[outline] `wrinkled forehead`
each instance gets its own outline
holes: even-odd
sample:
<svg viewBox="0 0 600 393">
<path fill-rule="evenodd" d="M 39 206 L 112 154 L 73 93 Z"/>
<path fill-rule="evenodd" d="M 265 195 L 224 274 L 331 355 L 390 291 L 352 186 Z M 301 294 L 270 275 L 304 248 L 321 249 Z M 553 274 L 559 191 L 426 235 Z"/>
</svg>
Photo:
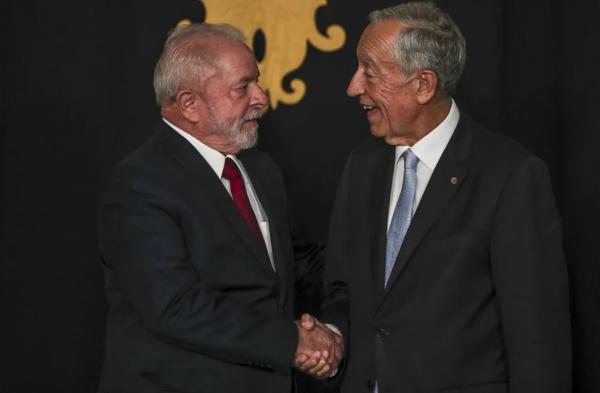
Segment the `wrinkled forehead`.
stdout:
<svg viewBox="0 0 600 393">
<path fill-rule="evenodd" d="M 363 32 L 359 41 L 357 48 L 357 56 L 360 61 L 376 58 L 383 61 L 393 61 L 395 57 L 394 53 L 395 41 L 403 27 L 398 21 L 390 19 L 388 20 L 376 21 L 369 24 Z"/>
</svg>

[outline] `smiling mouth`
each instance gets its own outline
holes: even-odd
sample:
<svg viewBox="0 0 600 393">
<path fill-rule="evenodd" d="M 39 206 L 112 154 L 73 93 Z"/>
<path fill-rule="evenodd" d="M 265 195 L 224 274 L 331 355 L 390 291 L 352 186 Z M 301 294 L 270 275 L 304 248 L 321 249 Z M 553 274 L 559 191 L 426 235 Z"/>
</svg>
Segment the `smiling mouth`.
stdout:
<svg viewBox="0 0 600 393">
<path fill-rule="evenodd" d="M 375 109 L 377 109 L 377 107 L 372 105 L 362 105 L 362 107 L 365 112 L 369 112 Z"/>
<path fill-rule="evenodd" d="M 379 109 L 377 106 L 373 105 L 369 105 L 361 104 L 363 110 L 370 122 L 371 121 L 375 121 L 379 116 Z"/>
</svg>

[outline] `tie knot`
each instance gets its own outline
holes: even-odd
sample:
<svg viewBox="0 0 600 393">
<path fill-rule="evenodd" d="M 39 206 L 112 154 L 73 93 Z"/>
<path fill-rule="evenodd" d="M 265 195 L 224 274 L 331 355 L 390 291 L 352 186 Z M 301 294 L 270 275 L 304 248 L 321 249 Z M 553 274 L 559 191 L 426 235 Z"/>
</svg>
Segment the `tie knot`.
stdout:
<svg viewBox="0 0 600 393">
<path fill-rule="evenodd" d="M 404 165 L 405 169 L 409 169 L 416 170 L 417 165 L 419 160 L 417 156 L 409 149 L 408 149 L 403 153 L 404 159 Z"/>
<path fill-rule="evenodd" d="M 242 178 L 241 173 L 237 165 L 231 158 L 227 157 L 225 160 L 225 164 L 223 170 L 222 177 L 227 179 L 230 180 L 236 179 L 240 179 Z"/>
</svg>

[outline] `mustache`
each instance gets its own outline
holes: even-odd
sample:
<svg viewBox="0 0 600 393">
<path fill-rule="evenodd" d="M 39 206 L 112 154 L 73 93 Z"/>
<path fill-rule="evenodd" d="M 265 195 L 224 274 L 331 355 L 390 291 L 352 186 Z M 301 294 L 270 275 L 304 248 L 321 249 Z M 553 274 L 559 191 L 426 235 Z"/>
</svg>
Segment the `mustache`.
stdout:
<svg viewBox="0 0 600 393">
<path fill-rule="evenodd" d="M 256 110 L 254 110 L 243 116 L 242 119 L 244 121 L 253 120 L 257 120 L 261 118 L 262 116 L 262 114 L 260 110 L 258 109 Z"/>
</svg>

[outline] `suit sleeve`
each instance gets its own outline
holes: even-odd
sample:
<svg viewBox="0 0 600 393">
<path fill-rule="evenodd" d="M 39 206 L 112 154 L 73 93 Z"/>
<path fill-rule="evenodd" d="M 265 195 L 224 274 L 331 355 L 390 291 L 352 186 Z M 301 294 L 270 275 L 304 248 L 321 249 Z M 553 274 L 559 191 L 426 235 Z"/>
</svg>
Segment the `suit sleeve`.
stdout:
<svg viewBox="0 0 600 393">
<path fill-rule="evenodd" d="M 350 164 L 352 156 L 350 156 L 339 183 L 334 207 L 330 223 L 330 228 L 326 253 L 326 260 L 324 272 L 324 284 L 325 300 L 323 306 L 323 320 L 338 327 L 346 341 L 348 340 L 348 328 L 350 293 L 348 275 L 348 234 L 349 203 L 348 198 L 350 194 Z"/>
<path fill-rule="evenodd" d="M 310 243 L 292 229 L 292 242 L 294 254 L 295 291 L 296 307 L 296 317 L 298 317 L 303 313 L 309 313 L 314 315 L 320 317 L 320 309 L 323 296 L 324 246 L 314 243 Z"/>
<path fill-rule="evenodd" d="M 561 393 L 571 391 L 571 348 L 567 273 L 562 247 L 561 222 L 556 208 L 549 176 L 543 161 L 533 157 L 527 157 L 514 168 L 503 190 L 495 217 L 491 241 L 491 258 L 493 277 L 500 309 L 509 369 L 509 393 Z"/>
<path fill-rule="evenodd" d="M 282 373 L 289 373 L 297 342 L 297 329 L 292 321 L 258 312 L 248 305 L 239 303 L 225 292 L 213 289 L 206 285 L 191 265 L 179 219 L 152 182 L 140 182 L 139 175 L 117 176 L 102 200 L 100 205 L 99 226 L 102 256 L 114 278 L 115 284 L 148 329 L 155 337 L 172 345 L 230 362 L 272 368 Z"/>
</svg>

